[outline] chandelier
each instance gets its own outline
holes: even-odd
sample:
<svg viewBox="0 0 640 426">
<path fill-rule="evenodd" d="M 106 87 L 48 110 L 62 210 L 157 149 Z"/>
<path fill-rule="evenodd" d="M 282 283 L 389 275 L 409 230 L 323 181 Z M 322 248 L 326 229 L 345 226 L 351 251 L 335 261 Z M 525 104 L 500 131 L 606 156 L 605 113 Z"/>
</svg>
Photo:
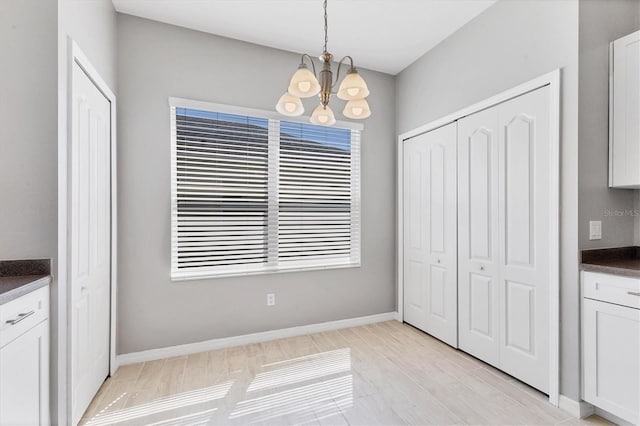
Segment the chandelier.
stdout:
<svg viewBox="0 0 640 426">
<path fill-rule="evenodd" d="M 334 114 L 329 106 L 331 95 L 335 94 L 339 98 L 347 101 L 343 111 L 344 116 L 351 119 L 365 119 L 371 115 L 370 107 L 365 99 L 369 94 L 367 84 L 359 74 L 350 56 L 343 57 L 338 64 L 335 82 L 331 65 L 333 57 L 327 50 L 328 37 L 327 32 L 328 28 L 327 19 L 327 0 L 324 0 L 324 46 L 323 53 L 319 57 L 322 67 L 317 78 L 316 67 L 310 55 L 303 54 L 297 70 L 292 77 L 287 91 L 280 98 L 276 106 L 277 111 L 286 116 L 301 116 L 304 112 L 304 107 L 300 98 L 307 98 L 318 95 L 320 103 L 313 111 L 310 120 L 313 124 L 328 126 L 335 124 L 336 120 Z M 339 80 L 341 67 L 348 58 L 350 66 L 337 91 L 333 91 Z M 313 71 L 308 68 L 305 59 L 310 63 Z"/>
</svg>

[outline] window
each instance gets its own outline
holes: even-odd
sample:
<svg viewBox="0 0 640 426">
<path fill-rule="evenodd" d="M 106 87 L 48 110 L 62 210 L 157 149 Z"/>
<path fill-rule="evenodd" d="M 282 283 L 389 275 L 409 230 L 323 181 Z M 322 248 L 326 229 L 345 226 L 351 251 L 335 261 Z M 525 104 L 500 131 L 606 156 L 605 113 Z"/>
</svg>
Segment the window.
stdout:
<svg viewBox="0 0 640 426">
<path fill-rule="evenodd" d="M 171 239 L 172 278 L 176 279 L 308 269 L 355 266 L 360 265 L 360 128 L 350 124 L 354 128 L 318 126 L 299 121 L 280 121 L 275 114 L 171 98 L 172 180 Z"/>
</svg>

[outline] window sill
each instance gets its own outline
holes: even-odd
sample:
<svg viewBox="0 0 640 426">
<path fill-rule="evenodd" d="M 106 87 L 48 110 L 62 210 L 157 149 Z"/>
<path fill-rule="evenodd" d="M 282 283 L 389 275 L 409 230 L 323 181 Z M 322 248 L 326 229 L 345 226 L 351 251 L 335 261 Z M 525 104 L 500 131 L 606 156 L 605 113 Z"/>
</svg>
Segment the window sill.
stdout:
<svg viewBox="0 0 640 426">
<path fill-rule="evenodd" d="M 180 272 L 175 275 L 172 274 L 171 281 L 177 282 L 182 281 L 186 281 L 234 277 L 260 275 L 268 275 L 281 273 L 300 272 L 314 271 L 336 269 L 357 268 L 361 267 L 361 262 L 350 263 L 327 265 L 297 266 L 272 268 L 268 269 L 240 270 L 216 273 L 211 271 L 196 271 Z"/>
</svg>

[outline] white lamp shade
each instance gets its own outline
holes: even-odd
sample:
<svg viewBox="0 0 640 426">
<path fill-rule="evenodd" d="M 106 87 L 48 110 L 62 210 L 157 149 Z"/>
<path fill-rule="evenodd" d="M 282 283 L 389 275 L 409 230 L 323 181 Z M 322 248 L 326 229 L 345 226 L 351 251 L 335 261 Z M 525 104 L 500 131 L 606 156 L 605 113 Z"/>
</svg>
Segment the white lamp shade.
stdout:
<svg viewBox="0 0 640 426">
<path fill-rule="evenodd" d="M 357 71 L 350 71 L 345 77 L 341 83 L 337 95 L 339 99 L 347 100 L 365 99 L 369 94 L 369 90 L 365 81 L 358 73 Z"/>
<path fill-rule="evenodd" d="M 321 88 L 316 76 L 305 66 L 301 66 L 294 74 L 290 80 L 290 84 L 287 91 L 292 95 L 302 98 L 312 97 L 318 94 Z"/>
<path fill-rule="evenodd" d="M 304 108 L 300 98 L 292 95 L 287 92 L 280 97 L 278 102 L 276 105 L 276 110 L 281 114 L 287 116 L 301 116 L 304 112 Z"/>
<path fill-rule="evenodd" d="M 371 115 L 371 111 L 369 105 L 365 99 L 359 99 L 357 100 L 351 100 L 347 102 L 343 111 L 343 115 L 348 118 L 353 119 L 363 119 L 367 118 Z"/>
<path fill-rule="evenodd" d="M 324 107 L 320 104 L 313 112 L 310 121 L 317 125 L 330 126 L 336 123 L 335 117 L 332 111 L 328 106 Z"/>
</svg>

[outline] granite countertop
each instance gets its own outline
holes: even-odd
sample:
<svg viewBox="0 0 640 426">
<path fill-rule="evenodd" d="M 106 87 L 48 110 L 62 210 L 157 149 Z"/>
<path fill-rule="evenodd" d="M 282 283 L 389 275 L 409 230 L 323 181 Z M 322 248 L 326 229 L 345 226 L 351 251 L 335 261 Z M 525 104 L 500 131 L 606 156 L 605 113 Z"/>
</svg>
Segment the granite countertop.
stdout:
<svg viewBox="0 0 640 426">
<path fill-rule="evenodd" d="M 635 246 L 625 247 L 605 249 L 587 250 L 582 250 L 581 262 L 580 266 L 582 270 L 593 272 L 607 273 L 617 275 L 640 278 L 640 247 Z"/>
<path fill-rule="evenodd" d="M 50 271 L 50 260 L 23 260 L 19 261 L 0 261 L 0 306 L 10 301 L 50 284 L 51 280 Z"/>
</svg>

